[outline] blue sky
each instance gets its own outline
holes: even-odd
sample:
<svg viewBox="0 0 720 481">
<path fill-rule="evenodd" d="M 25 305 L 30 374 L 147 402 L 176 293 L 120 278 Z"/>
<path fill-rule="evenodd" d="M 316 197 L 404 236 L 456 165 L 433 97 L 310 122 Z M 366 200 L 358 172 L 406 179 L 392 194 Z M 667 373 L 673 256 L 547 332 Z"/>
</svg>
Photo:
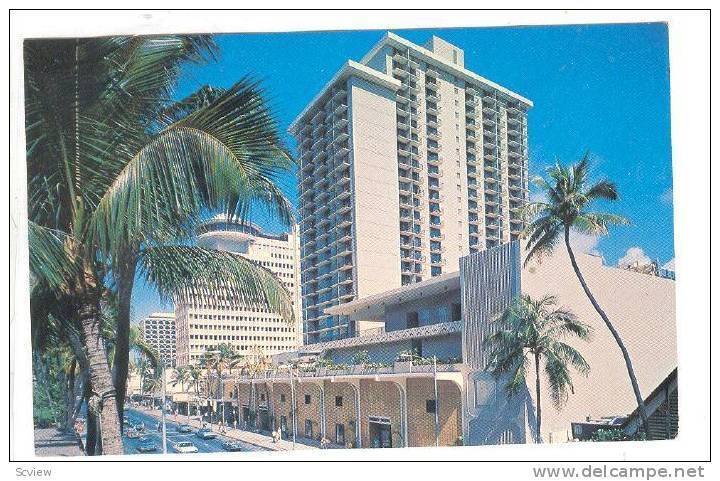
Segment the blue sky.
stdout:
<svg viewBox="0 0 720 481">
<path fill-rule="evenodd" d="M 616 25 L 395 30 L 397 34 L 422 45 L 433 33 L 465 50 L 465 67 L 534 101 L 528 120 L 531 174 L 539 174 L 556 160 L 571 162 L 589 151 L 593 159 L 593 171 L 596 177 L 607 177 L 616 182 L 621 196 L 620 201 L 604 207 L 628 217 L 633 225 L 614 229 L 609 236 L 601 239 L 577 238 L 577 246 L 582 249 L 601 253 L 608 264 L 614 264 L 632 248 L 637 247 L 648 257 L 664 263 L 673 258 L 672 180 L 670 138 L 668 32 L 665 24 L 626 24 Z M 246 74 L 260 79 L 275 110 L 283 137 L 293 152 L 296 144 L 286 132 L 288 125 L 347 59 L 360 60 L 385 33 L 378 31 L 222 35 L 216 38 L 220 48 L 220 57 L 214 64 L 186 67 L 177 91 L 177 98 L 183 97 L 205 84 L 228 87 Z M 151 291 L 139 282 L 134 295 L 133 317 L 138 319 L 152 311 L 165 308 Z M 293 201 L 298 197 L 294 177 L 290 175 L 283 182 L 283 187 Z M 271 231 L 282 228 L 260 213 L 255 220 Z M 643 255 L 634 248 L 631 255 Z"/>
</svg>

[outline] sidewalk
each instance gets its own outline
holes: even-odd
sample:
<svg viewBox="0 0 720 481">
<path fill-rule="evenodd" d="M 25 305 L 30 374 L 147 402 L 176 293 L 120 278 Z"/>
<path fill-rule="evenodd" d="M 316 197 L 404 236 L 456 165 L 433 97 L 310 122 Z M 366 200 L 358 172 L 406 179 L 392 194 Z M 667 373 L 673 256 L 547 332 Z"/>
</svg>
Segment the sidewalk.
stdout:
<svg viewBox="0 0 720 481">
<path fill-rule="evenodd" d="M 280 451 L 319 449 L 319 446 L 308 445 L 303 442 L 297 441 L 294 448 L 291 440 L 280 440 L 273 442 L 271 437 L 263 434 L 257 433 L 226 427 L 224 436 L 256 446 L 267 450 Z M 187 424 L 197 429 L 201 428 L 201 422 L 195 419 L 191 419 L 189 424 L 185 415 L 166 415 L 166 419 L 181 424 Z M 142 412 L 151 416 L 159 420 L 162 416 L 160 410 L 142 410 Z M 217 425 L 213 423 L 212 430 L 218 432 Z"/>
<path fill-rule="evenodd" d="M 78 439 L 73 433 L 65 433 L 60 431 L 55 428 L 34 428 L 34 438 L 35 452 L 37 456 L 84 456 L 85 454 L 80 447 Z"/>
</svg>

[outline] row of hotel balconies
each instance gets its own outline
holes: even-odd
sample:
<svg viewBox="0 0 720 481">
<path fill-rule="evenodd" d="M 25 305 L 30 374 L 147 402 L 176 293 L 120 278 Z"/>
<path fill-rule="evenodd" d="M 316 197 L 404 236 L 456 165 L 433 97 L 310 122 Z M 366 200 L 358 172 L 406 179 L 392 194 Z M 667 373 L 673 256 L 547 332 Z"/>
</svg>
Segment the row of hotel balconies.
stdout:
<svg viewBox="0 0 720 481">
<path fill-rule="evenodd" d="M 503 182 L 500 165 L 502 161 L 503 137 L 507 139 L 505 149 L 508 155 L 507 170 L 507 198 L 517 204 L 524 202 L 526 198 L 526 185 L 523 180 L 527 177 L 525 160 L 527 156 L 525 144 L 526 132 L 524 122 L 524 114 L 515 104 L 505 105 L 505 126 L 500 122 L 502 109 L 499 101 L 493 94 L 471 87 L 466 87 L 466 144 L 469 207 L 468 212 L 468 229 L 471 247 L 479 246 L 481 233 L 485 236 L 486 246 L 493 246 L 503 240 L 503 217 L 500 209 L 503 204 Z M 522 222 L 517 212 L 512 212 L 506 220 L 511 236 L 517 236 L 522 228 Z M 479 187 L 483 187 L 485 229 L 481 230 L 481 212 L 476 201 Z M 478 157 L 482 155 L 482 174 L 478 167 Z M 476 146 L 479 141 L 483 144 L 481 152 Z"/>
<path fill-rule="evenodd" d="M 300 131 L 300 215 L 301 219 L 300 228 L 302 250 L 301 263 L 303 273 L 302 292 L 306 323 L 306 329 L 316 330 L 319 319 L 330 319 L 322 313 L 324 308 L 340 299 L 346 300 L 353 298 L 352 246 L 352 196 L 350 192 L 351 163 L 349 145 L 349 130 L 347 92 L 343 87 L 336 87 L 331 93 L 326 103 Z M 316 335 L 310 332 L 305 335 Z"/>
</svg>

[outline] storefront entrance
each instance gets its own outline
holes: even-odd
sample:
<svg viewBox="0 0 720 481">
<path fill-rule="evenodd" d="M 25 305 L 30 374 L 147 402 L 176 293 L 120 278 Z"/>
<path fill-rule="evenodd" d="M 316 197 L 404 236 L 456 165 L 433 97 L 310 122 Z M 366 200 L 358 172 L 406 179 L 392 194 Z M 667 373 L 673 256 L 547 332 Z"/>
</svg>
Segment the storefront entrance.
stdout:
<svg viewBox="0 0 720 481">
<path fill-rule="evenodd" d="M 389 418 L 377 416 L 369 416 L 369 434 L 371 447 L 376 448 L 392 448 L 392 430 Z"/>
</svg>

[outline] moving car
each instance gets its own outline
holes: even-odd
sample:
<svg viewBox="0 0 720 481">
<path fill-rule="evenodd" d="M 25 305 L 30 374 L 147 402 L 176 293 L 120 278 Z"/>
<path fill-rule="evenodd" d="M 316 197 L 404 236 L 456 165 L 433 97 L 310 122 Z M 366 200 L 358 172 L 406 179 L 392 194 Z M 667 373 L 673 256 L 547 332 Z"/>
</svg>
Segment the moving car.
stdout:
<svg viewBox="0 0 720 481">
<path fill-rule="evenodd" d="M 143 453 L 149 452 L 153 452 L 157 450 L 157 446 L 151 441 L 147 440 L 138 445 L 137 448 L 136 448 L 138 452 Z"/>
<path fill-rule="evenodd" d="M 217 437 L 216 433 L 210 430 L 205 429 L 201 429 L 196 432 L 196 436 L 204 440 L 213 439 Z"/>
<path fill-rule="evenodd" d="M 179 426 L 178 425 L 177 431 L 180 433 L 191 433 L 192 431 L 192 429 L 190 425 L 184 424 Z"/>
<path fill-rule="evenodd" d="M 235 451 L 242 451 L 243 447 L 241 443 L 236 441 L 227 441 L 222 443 L 222 446 L 224 450 L 232 452 Z"/>
<path fill-rule="evenodd" d="M 198 448 L 191 442 L 186 441 L 182 441 L 174 444 L 173 446 L 174 450 L 178 453 L 198 453 Z"/>
</svg>

